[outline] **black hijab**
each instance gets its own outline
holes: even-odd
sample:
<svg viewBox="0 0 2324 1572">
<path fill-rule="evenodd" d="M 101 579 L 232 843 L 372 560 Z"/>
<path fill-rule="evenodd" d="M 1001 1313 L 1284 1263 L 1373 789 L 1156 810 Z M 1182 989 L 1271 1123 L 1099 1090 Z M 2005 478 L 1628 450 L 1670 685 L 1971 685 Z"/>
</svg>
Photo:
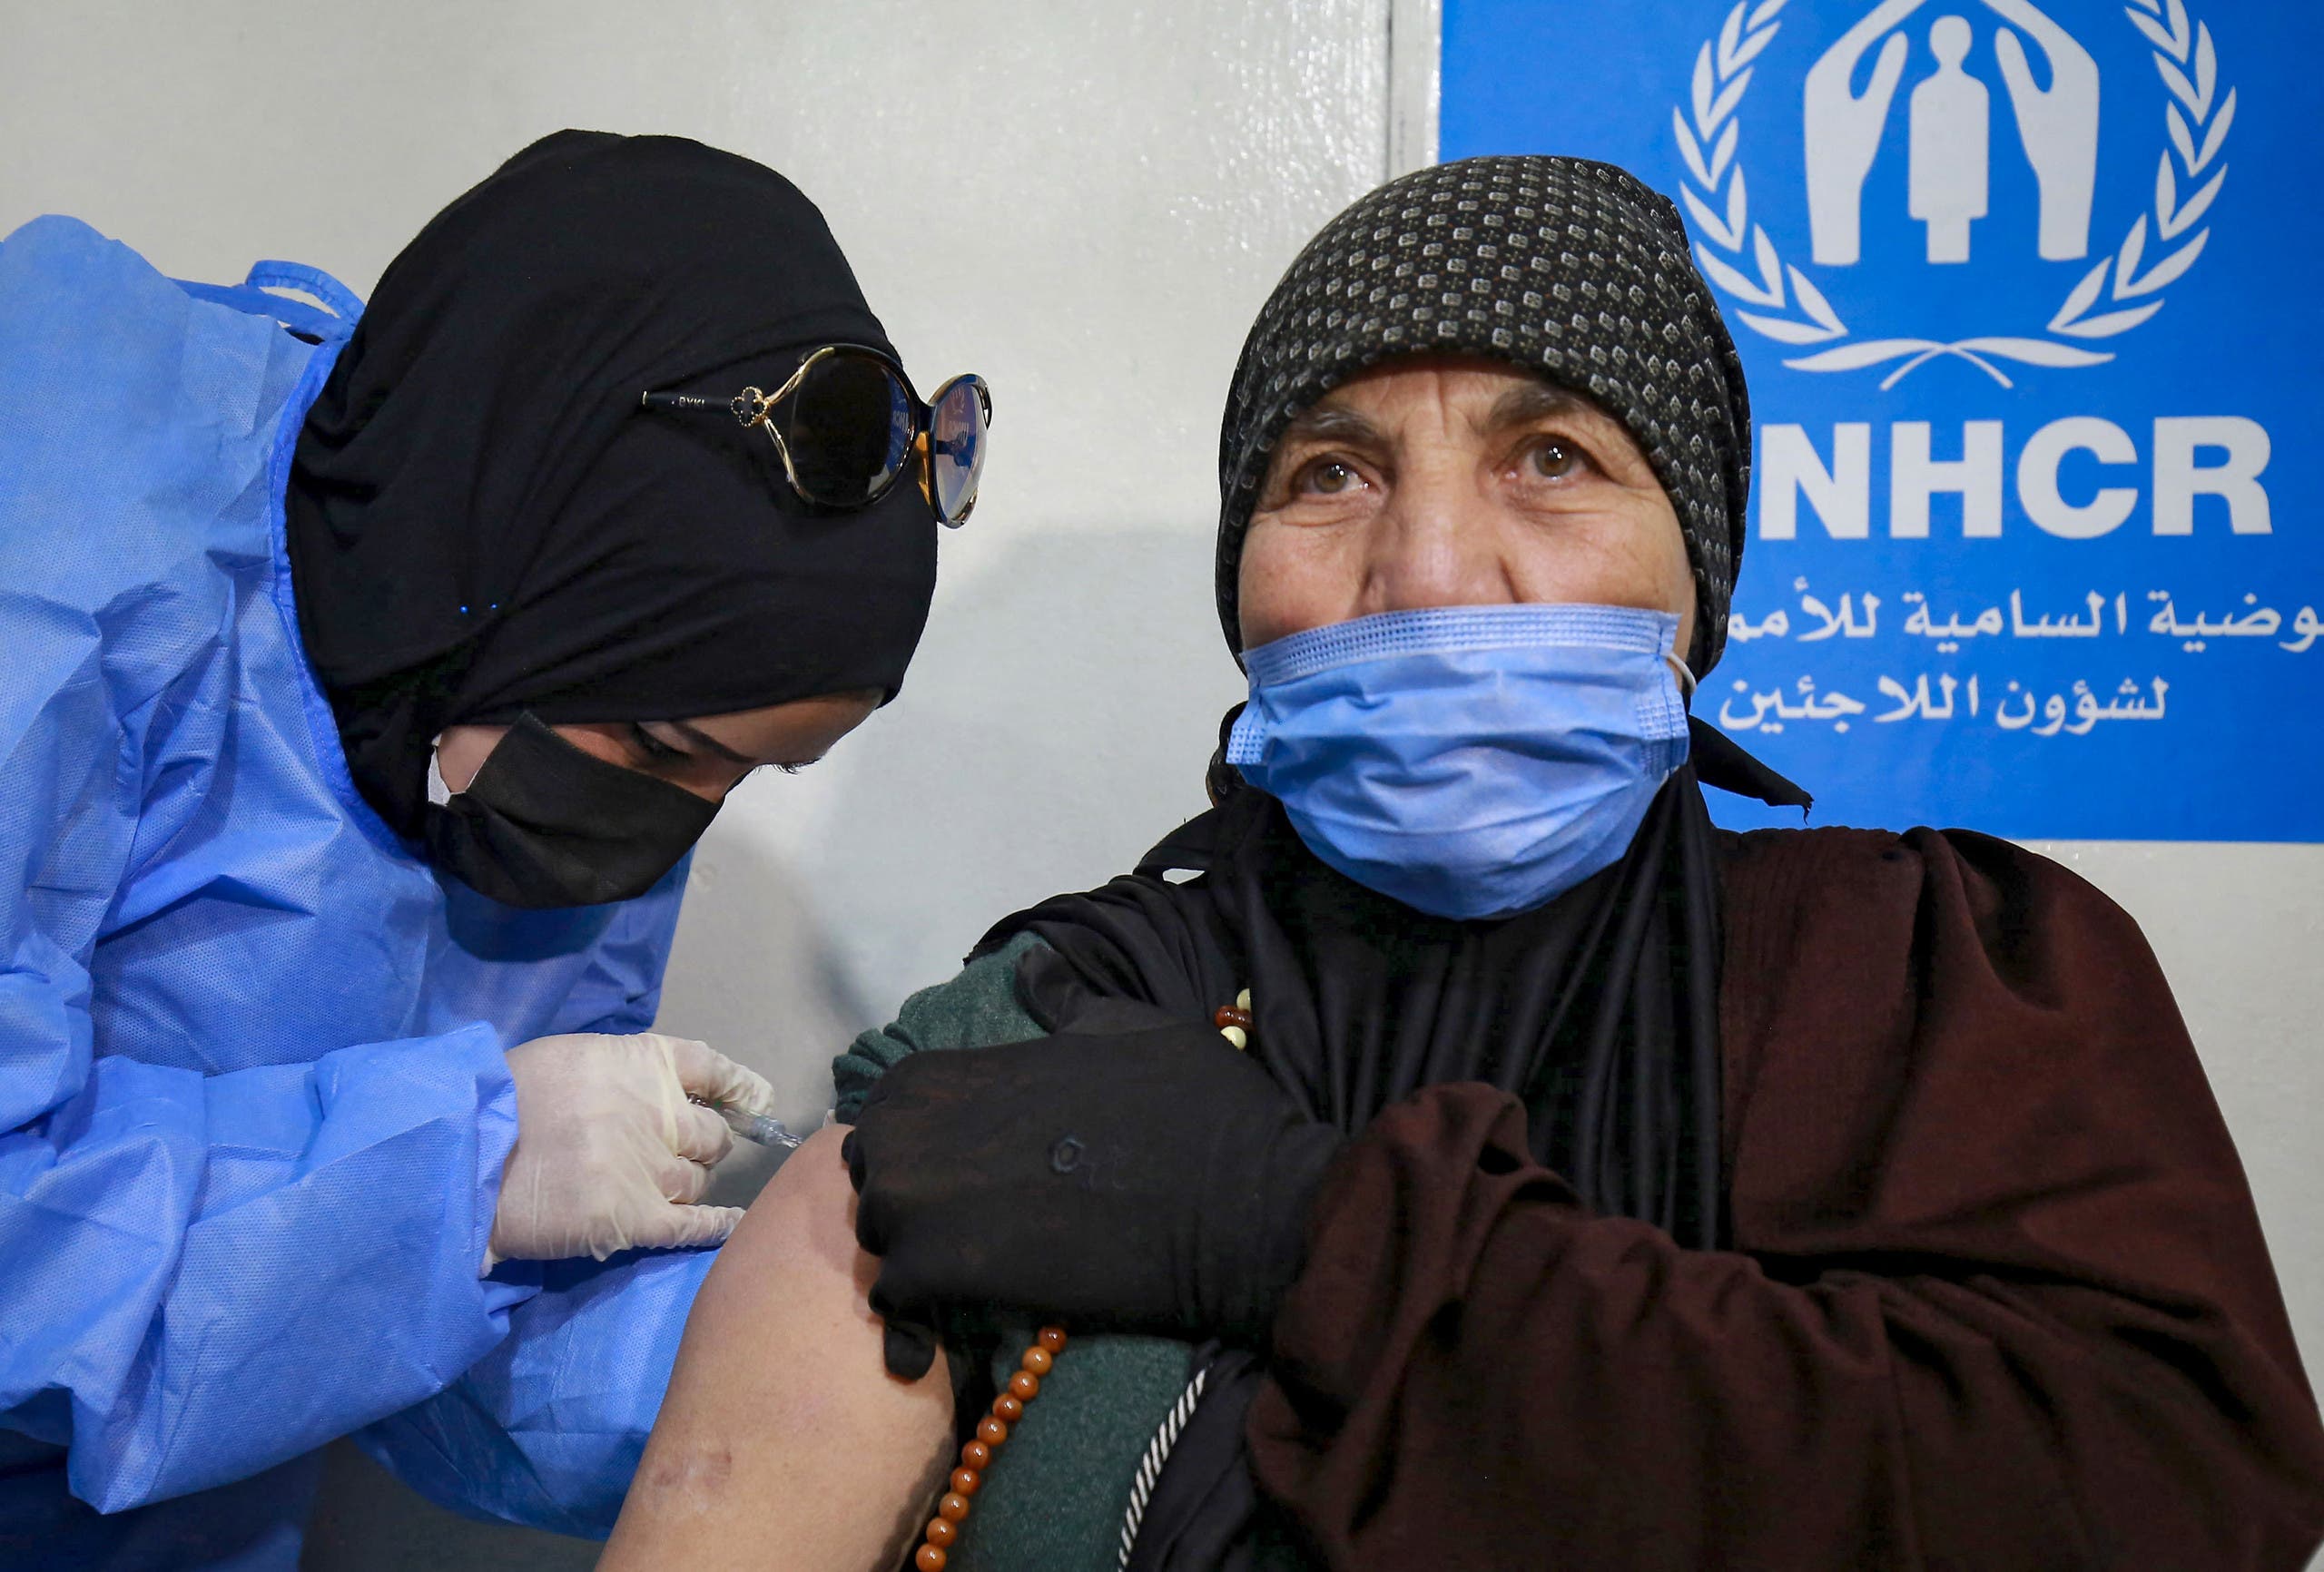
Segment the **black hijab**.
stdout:
<svg viewBox="0 0 2324 1572">
<path fill-rule="evenodd" d="M 753 162 L 684 140 L 566 131 L 531 145 L 438 215 L 391 264 L 305 423 L 295 453 L 287 508 L 292 572 L 306 649 L 332 706 L 357 786 L 398 831 L 413 835 L 423 819 L 429 747 L 447 726 L 535 715 L 546 722 L 683 719 L 867 688 L 895 693 L 924 624 L 934 585 L 937 526 L 916 486 L 900 484 L 877 506 L 855 513 L 820 513 L 796 501 L 764 437 L 722 418 L 642 411 L 641 392 L 777 388 L 813 346 L 851 341 L 893 353 L 818 210 L 781 175 Z"/>
</svg>

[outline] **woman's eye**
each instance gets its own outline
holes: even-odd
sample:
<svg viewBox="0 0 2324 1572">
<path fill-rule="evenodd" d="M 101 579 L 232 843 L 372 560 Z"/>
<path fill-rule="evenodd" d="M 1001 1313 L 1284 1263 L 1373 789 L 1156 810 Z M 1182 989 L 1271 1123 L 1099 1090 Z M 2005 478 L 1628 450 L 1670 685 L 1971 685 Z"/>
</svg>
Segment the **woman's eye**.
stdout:
<svg viewBox="0 0 2324 1572">
<path fill-rule="evenodd" d="M 1354 488 L 1361 484 L 1361 477 L 1352 466 L 1341 460 L 1324 460 L 1310 467 L 1306 472 L 1305 489 L 1312 493 L 1327 496 L 1341 495 Z"/>
<path fill-rule="evenodd" d="M 655 736 L 641 723 L 633 722 L 630 727 L 631 742 L 640 753 L 655 763 L 665 763 L 682 761 L 687 757 L 684 751 L 671 746 Z"/>
<path fill-rule="evenodd" d="M 1561 438 L 1544 438 L 1534 445 L 1531 452 L 1530 466 L 1533 473 L 1546 478 L 1562 478 L 1581 469 L 1588 461 L 1577 447 Z"/>
</svg>

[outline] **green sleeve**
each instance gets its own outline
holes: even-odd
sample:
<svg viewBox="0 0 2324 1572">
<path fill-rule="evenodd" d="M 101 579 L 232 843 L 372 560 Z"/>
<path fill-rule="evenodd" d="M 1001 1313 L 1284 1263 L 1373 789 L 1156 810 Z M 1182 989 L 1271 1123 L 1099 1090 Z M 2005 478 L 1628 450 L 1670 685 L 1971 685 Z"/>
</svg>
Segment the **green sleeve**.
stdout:
<svg viewBox="0 0 2324 1572">
<path fill-rule="evenodd" d="M 1187 1382 L 1191 1350 L 1177 1341 L 1141 1337 L 1090 1336 L 1071 1341 L 988 1476 L 950 1561 L 957 1572 L 1072 1572 L 1114 1566 L 1137 1463 Z M 833 1064 L 839 1120 L 852 1124 L 870 1089 L 886 1071 L 911 1053 L 1027 1041 L 1048 1034 L 1017 997 L 1017 959 L 1041 941 L 1029 932 L 968 965 L 954 978 L 911 996 L 891 1025 L 862 1034 Z M 992 1374 L 1004 1382 L 1031 1331 L 1029 1327 L 999 1351 Z"/>
<path fill-rule="evenodd" d="M 864 1033 L 833 1062 L 837 1119 L 852 1124 L 872 1086 L 891 1067 L 910 1054 L 924 1050 L 973 1047 L 1026 1041 L 1046 1036 L 1046 1029 L 1026 1011 L 1017 996 L 1015 982 L 1018 958 L 1042 942 L 1029 931 L 1013 937 L 1003 948 L 971 961 L 951 980 L 916 992 L 904 1002 L 895 1022 Z"/>
</svg>

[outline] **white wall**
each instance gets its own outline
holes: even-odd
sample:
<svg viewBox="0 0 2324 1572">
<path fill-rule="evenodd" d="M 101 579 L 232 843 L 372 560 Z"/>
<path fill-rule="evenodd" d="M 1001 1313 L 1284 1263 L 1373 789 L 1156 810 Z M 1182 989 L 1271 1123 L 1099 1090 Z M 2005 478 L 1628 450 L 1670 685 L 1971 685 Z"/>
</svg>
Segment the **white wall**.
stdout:
<svg viewBox="0 0 2324 1572">
<path fill-rule="evenodd" d="M 1326 217 L 1379 179 L 1385 150 L 1385 0 L 1313 0 L 1293 8 L 1196 0 L 1147 4 L 572 4 L 305 5 L 294 30 L 276 5 L 0 3 L 0 232 L 40 211 L 74 211 L 180 276 L 236 280 L 257 255 L 313 261 L 361 292 L 431 213 L 528 140 L 565 125 L 685 133 L 770 162 L 819 201 L 918 381 L 976 368 L 994 386 L 997 442 L 972 525 L 945 538 L 939 604 L 904 695 L 823 764 L 799 777 L 754 780 L 723 815 L 700 851 L 664 1019 L 770 1070 L 795 1114 L 820 1115 L 831 1054 L 914 987 L 941 978 L 991 919 L 1050 892 L 1099 882 L 1202 802 L 1200 778 L 1217 719 L 1240 681 L 1215 631 L 1207 563 L 1218 410 L 1243 331 L 1293 251 Z"/>
<path fill-rule="evenodd" d="M 361 290 L 434 211 L 527 140 L 565 125 L 688 133 L 773 163 L 819 201 L 921 384 L 967 368 L 995 387 L 997 443 L 978 517 L 946 545 L 936 614 L 903 697 L 813 771 L 749 785 L 704 842 L 672 969 L 664 1021 L 766 1067 L 801 1115 L 822 1106 L 829 1056 L 914 987 L 941 978 L 992 918 L 1051 892 L 1099 881 L 1194 811 L 1216 718 L 1239 686 L 1212 620 L 1208 565 L 1217 411 L 1243 329 L 1297 244 L 1387 165 L 1390 0 L 1009 0 L 970 6 L 872 0 L 656 5 L 609 1 L 170 5 L 0 0 L 0 232 L 44 210 L 76 212 L 178 274 L 231 280 L 258 255 L 314 261 Z M 2244 1153 L 2311 1364 L 2324 1366 L 2324 1166 L 2312 1129 L 2324 1098 L 2324 848 L 2071 845 L 2051 849 L 2133 910 L 2164 958 Z M 1393 140 L 1404 158 L 1423 143 L 1407 112 Z"/>
</svg>

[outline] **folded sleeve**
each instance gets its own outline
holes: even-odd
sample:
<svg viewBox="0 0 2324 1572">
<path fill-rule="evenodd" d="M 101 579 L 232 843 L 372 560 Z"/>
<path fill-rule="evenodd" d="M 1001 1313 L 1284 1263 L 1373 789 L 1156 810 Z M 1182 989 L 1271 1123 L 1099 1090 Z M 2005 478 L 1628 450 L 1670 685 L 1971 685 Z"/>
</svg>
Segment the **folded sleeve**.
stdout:
<svg viewBox="0 0 2324 1572">
<path fill-rule="evenodd" d="M 358 1432 L 354 1439 L 375 1459 L 437 1504 L 469 1516 L 600 1539 L 609 1533 L 656 1417 L 693 1299 L 716 1253 L 713 1250 L 624 1253 L 606 1261 L 504 1262 L 487 1286 L 515 1298 L 505 1337 L 442 1390 Z M 590 949 L 587 965 L 540 1031 L 640 1032 L 652 1029 L 691 859 L 689 855 L 646 894 L 623 905 Z"/>
<path fill-rule="evenodd" d="M 1029 950 L 1044 948 L 1038 937 L 1023 932 L 997 949 L 970 960 L 953 978 L 910 996 L 891 1025 L 864 1032 L 833 1064 L 837 1118 L 851 1125 L 870 1091 L 887 1070 L 912 1053 L 1027 1041 L 1048 1034 L 1018 997 L 1018 962 Z"/>
<path fill-rule="evenodd" d="M 600 1263 L 585 1260 L 504 1265 L 494 1276 L 539 1289 L 509 1314 L 509 1334 L 443 1392 L 357 1432 L 356 1440 L 369 1454 L 430 1500 L 466 1515 L 601 1540 L 610 1533 L 661 1405 L 691 1306 L 716 1252 L 630 1252 Z"/>
<path fill-rule="evenodd" d="M 245 1478 L 433 1392 L 498 1341 L 517 1291 L 478 1280 L 501 1171 L 516 1130 L 513 1094 L 497 1039 L 479 1027 L 444 1037 L 349 1047 L 308 1065 L 262 1067 L 212 1076 L 110 1056 L 87 1065 L 71 1094 L 0 1138 L 0 1422 L 66 1448 L 74 1493 L 106 1512 Z M 33 1046 L 19 1033 L 4 1048 L 21 1064 Z"/>
<path fill-rule="evenodd" d="M 1390 1110 L 1340 1155 L 1311 1223 L 1310 1258 L 1275 1326 L 1275 1365 L 1248 1422 L 1257 1474 L 1334 1566 L 1863 1568 L 2301 1567 L 2324 1534 L 2324 1440 L 2239 1164 L 2159 969 L 2132 920 L 2073 875 L 1997 840 L 1922 832 L 1905 839 L 1825 832 L 1820 842 L 1747 844 L 1730 871 L 1724 1042 L 1733 1250 L 1692 1253 L 1645 1223 L 1590 1214 L 1561 1179 L 1531 1163 L 1516 1100 L 1481 1086 L 1439 1086 Z"/>
<path fill-rule="evenodd" d="M 65 1449 L 71 1488 L 105 1512 L 246 1478 L 434 1391 L 496 1343 L 520 1290 L 478 1280 L 503 1166 L 516 1134 L 514 1095 L 499 1041 L 486 1027 L 340 1048 L 310 1061 L 211 1074 L 95 1053 L 91 968 L 97 940 L 140 845 L 166 833 L 143 815 L 142 738 L 188 709 L 205 669 L 153 625 L 90 614 L 56 594 L 0 591 L 10 665 L 0 683 L 0 1425 Z"/>
</svg>

